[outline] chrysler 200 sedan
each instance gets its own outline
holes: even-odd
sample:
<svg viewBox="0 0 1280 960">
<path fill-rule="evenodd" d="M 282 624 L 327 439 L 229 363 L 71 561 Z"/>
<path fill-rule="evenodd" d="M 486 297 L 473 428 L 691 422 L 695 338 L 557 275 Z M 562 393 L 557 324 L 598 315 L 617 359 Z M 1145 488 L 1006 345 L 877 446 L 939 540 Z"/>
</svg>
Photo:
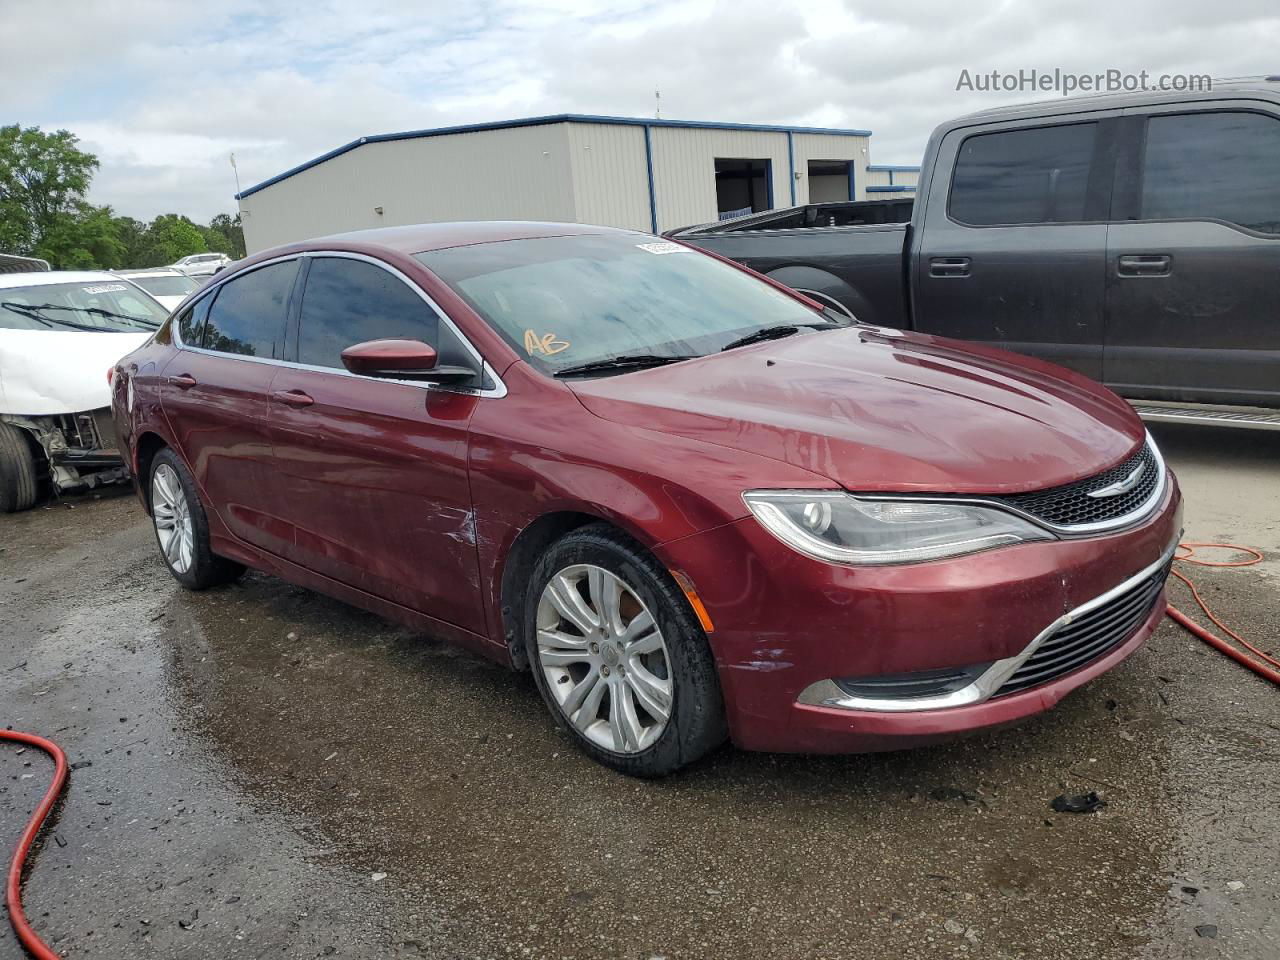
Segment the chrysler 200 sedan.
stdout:
<svg viewBox="0 0 1280 960">
<path fill-rule="evenodd" d="M 531 674 L 552 715 L 592 758 L 631 775 L 660 776 L 698 758 L 726 739 L 751 750 L 827 752 L 893 749 L 1011 723 L 1041 711 L 1131 654 L 1156 627 L 1181 518 L 1178 485 L 1132 409 L 1105 389 L 1075 373 L 992 349 L 859 324 L 733 263 L 646 234 L 564 223 L 461 223 L 369 230 L 277 248 L 246 259 L 190 298 L 153 337 L 114 368 L 113 415 L 165 563 L 179 583 L 193 590 L 232 580 L 251 566 L 447 639 Z"/>
</svg>

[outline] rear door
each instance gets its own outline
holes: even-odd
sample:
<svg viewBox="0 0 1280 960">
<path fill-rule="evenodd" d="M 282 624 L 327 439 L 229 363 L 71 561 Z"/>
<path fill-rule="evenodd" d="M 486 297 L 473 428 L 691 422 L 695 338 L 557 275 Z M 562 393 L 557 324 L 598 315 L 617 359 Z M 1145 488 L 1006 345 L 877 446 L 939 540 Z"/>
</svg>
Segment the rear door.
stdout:
<svg viewBox="0 0 1280 960">
<path fill-rule="evenodd" d="M 278 553 L 287 532 L 280 524 L 276 477 L 272 463 L 267 421 L 268 391 L 284 352 L 285 327 L 298 271 L 298 260 L 285 260 L 253 269 L 226 282 L 180 315 L 177 328 L 181 349 L 165 368 L 162 386 L 162 405 L 181 452 L 212 509 L 236 537 Z"/>
<path fill-rule="evenodd" d="M 1116 210 L 1108 241 L 1108 316 L 1104 368 L 1105 382 L 1125 396 L 1176 401 L 1280 406 L 1280 132 L 1280 118 L 1255 101 L 1222 102 L 1135 108 L 1125 113 L 1132 132 L 1116 184 Z"/>
<path fill-rule="evenodd" d="M 292 537 L 286 556 L 300 564 L 346 584 L 476 632 L 484 631 L 473 515 L 467 471 L 468 422 L 480 398 L 473 392 L 354 375 L 343 369 L 341 350 L 360 342 L 389 338 L 417 339 L 436 347 L 443 364 L 453 363 L 460 344 L 432 303 L 402 276 L 368 257 L 318 254 L 309 258 L 291 365 L 282 368 L 271 389 L 272 438 Z"/>
<path fill-rule="evenodd" d="M 982 342 L 1062 364 L 1094 378 L 1101 378 L 1104 329 L 1105 249 L 1119 110 L 1051 121 L 1043 119 L 960 128 L 947 133 L 939 147 L 934 169 L 946 175 L 932 177 L 912 264 L 914 325 L 920 331 Z"/>
</svg>

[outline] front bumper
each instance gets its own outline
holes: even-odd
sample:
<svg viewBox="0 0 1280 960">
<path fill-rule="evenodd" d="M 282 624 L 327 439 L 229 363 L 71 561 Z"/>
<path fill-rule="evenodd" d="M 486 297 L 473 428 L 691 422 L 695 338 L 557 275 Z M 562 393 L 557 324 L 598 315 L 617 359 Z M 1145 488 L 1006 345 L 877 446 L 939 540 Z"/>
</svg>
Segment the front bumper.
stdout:
<svg viewBox="0 0 1280 960">
<path fill-rule="evenodd" d="M 781 544 L 751 517 L 663 546 L 660 553 L 670 568 L 689 577 L 715 624 L 710 640 L 719 670 L 732 738 L 742 748 L 773 751 L 848 752 L 895 749 L 1010 723 L 1050 708 L 1070 691 L 1124 659 L 1152 633 L 1164 609 L 1161 592 L 1147 617 L 1127 638 L 1077 669 L 1028 690 L 987 699 L 1015 661 L 1065 616 L 1115 590 L 1144 570 L 1159 568 L 1181 529 L 1181 498 L 1172 474 L 1163 502 L 1141 526 L 1107 536 L 1021 545 L 947 560 L 893 567 L 846 567 L 814 561 Z M 826 681 L 972 666 L 994 664 L 984 686 L 935 708 L 849 709 L 813 695 Z"/>
</svg>

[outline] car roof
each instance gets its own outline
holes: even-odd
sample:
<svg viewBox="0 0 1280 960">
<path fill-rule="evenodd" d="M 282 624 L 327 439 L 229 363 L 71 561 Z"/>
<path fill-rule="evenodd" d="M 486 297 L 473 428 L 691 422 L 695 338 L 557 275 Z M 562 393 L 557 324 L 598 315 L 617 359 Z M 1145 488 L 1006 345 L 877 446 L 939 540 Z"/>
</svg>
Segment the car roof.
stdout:
<svg viewBox="0 0 1280 960">
<path fill-rule="evenodd" d="M 297 246 L 320 250 L 336 241 L 375 246 L 401 253 L 413 254 L 459 246 L 519 239 L 559 236 L 613 234 L 626 235 L 640 232 L 610 227 L 558 222 L 526 221 L 468 221 L 419 224 L 354 231 L 315 238 Z"/>
<path fill-rule="evenodd" d="M 37 272 L 13 273 L 0 274 L 0 288 L 10 288 L 67 283 L 102 281 L 118 281 L 126 278 L 104 271 L 41 271 Z"/>
<path fill-rule="evenodd" d="M 959 117 L 943 126 L 967 126 L 976 122 L 1056 116 L 1082 112 L 1166 104 L 1188 103 L 1219 100 L 1259 99 L 1280 102 L 1280 74 L 1276 75 L 1213 81 L 1211 90 L 1187 91 L 1147 91 L 1080 95 L 998 106 Z"/>
<path fill-rule="evenodd" d="M 111 271 L 113 275 L 129 279 L 137 277 L 156 276 L 175 276 L 186 277 L 187 275 L 179 271 L 169 268 L 144 268 L 133 270 L 117 270 Z"/>
</svg>

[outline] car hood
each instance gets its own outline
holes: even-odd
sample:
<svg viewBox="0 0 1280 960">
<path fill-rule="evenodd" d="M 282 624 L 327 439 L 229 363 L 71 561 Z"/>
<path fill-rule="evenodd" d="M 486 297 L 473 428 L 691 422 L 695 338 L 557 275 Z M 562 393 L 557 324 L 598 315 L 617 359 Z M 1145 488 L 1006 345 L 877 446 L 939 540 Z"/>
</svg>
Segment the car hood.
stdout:
<svg viewBox="0 0 1280 960">
<path fill-rule="evenodd" d="M 604 419 L 705 441 L 786 462 L 854 491 L 904 491 L 1003 494 L 1039 489 L 1083 479 L 1123 461 L 1140 446 L 1146 431 L 1130 406 L 1100 385 L 1062 368 L 989 348 L 933 337 L 859 326 L 843 330 L 804 334 L 650 370 L 568 383 L 587 409 Z"/>
<path fill-rule="evenodd" d="M 110 405 L 110 394 L 107 372 L 120 358 L 138 347 L 150 337 L 150 333 L 14 330 L 0 328 L 0 413 L 31 416 L 75 413 L 98 409 Z"/>
</svg>

